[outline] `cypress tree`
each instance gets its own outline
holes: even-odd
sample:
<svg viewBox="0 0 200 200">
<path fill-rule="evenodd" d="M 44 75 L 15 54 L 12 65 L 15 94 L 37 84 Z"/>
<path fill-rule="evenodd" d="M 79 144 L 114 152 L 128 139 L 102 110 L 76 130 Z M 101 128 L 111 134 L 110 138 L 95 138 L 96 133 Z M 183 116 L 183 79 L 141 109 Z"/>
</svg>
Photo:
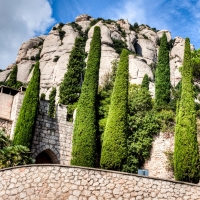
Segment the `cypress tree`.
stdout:
<svg viewBox="0 0 200 200">
<path fill-rule="evenodd" d="M 94 29 L 94 34 L 90 46 L 90 50 L 88 58 L 87 67 L 84 81 L 82 86 L 80 98 L 78 104 L 76 118 L 74 128 L 73 138 L 72 157 L 71 164 L 81 166 L 94 167 L 96 158 L 95 159 L 96 151 L 96 133 L 97 129 L 96 110 L 96 102 L 98 87 L 99 70 L 101 53 L 101 40 L 100 27 L 96 26 Z"/>
<path fill-rule="evenodd" d="M 194 96 L 194 90 L 192 82 L 192 70 L 191 61 L 190 42 L 189 38 L 186 38 L 185 43 L 184 58 L 182 70 L 182 91 L 180 100 L 179 105 L 177 103 L 177 111 L 175 131 L 175 144 L 174 159 L 174 163 L 175 179 L 177 180 L 195 183 L 199 183 L 199 157 L 197 137 L 196 114 Z"/>
<path fill-rule="evenodd" d="M 149 78 L 147 74 L 144 75 L 146 76 L 144 76 L 142 81 L 141 88 L 147 88 L 145 89 L 149 90 Z"/>
<path fill-rule="evenodd" d="M 14 145 L 18 145 L 27 146 L 29 149 L 31 145 L 32 136 L 34 128 L 35 120 L 37 112 L 39 96 L 40 78 L 39 62 L 38 61 L 35 65 L 33 75 L 26 91 L 25 94 L 21 109 L 17 120 L 16 127 L 14 133 L 14 139 L 13 141 Z"/>
<path fill-rule="evenodd" d="M 16 85 L 17 81 L 17 75 L 18 69 L 17 65 L 15 65 L 11 73 L 7 82 L 7 86 L 12 87 L 14 87 Z"/>
<path fill-rule="evenodd" d="M 102 147 L 101 158 L 100 163 L 101 167 L 106 169 L 121 170 L 127 155 L 127 146 L 126 142 L 127 126 L 127 115 L 128 93 L 128 75 L 129 77 L 128 68 L 128 56 L 129 52 L 124 49 L 120 56 L 120 60 L 117 71 L 116 77 L 112 94 L 110 107 L 109 110 L 108 117 L 105 130 L 103 137 L 103 142 Z"/>
<path fill-rule="evenodd" d="M 56 88 L 52 88 L 52 90 L 49 96 L 50 103 L 49 104 L 48 116 L 52 118 L 56 117 L 55 116 L 55 102 L 56 92 Z"/>
<path fill-rule="evenodd" d="M 68 68 L 67 72 L 65 74 L 64 79 L 60 86 L 60 92 L 59 96 L 60 98 L 59 102 L 66 105 L 70 105 L 78 101 L 81 90 L 81 86 L 83 77 L 83 70 L 85 66 L 84 58 L 85 60 L 85 54 L 84 50 L 85 44 L 84 38 L 80 37 L 77 37 L 75 41 L 75 45 L 73 48 L 69 59 Z"/>
<path fill-rule="evenodd" d="M 167 38 L 165 33 L 164 33 L 161 39 L 161 42 L 158 57 L 158 63 L 156 68 L 155 83 L 155 102 L 157 107 L 164 107 L 169 103 L 170 99 L 170 90 L 171 86 L 170 81 L 170 73 L 169 58 L 169 54 Z"/>
</svg>

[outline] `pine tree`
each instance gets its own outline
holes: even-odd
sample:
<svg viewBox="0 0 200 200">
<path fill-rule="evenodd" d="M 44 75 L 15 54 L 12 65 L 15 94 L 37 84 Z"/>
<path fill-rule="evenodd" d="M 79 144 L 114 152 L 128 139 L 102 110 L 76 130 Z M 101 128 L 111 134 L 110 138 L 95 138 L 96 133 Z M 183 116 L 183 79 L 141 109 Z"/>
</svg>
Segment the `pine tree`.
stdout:
<svg viewBox="0 0 200 200">
<path fill-rule="evenodd" d="M 144 76 L 142 81 L 141 88 L 147 88 L 145 89 L 149 90 L 149 78 L 147 74 L 144 75 L 146 76 Z"/>
<path fill-rule="evenodd" d="M 177 105 L 176 128 L 175 126 L 175 142 L 174 161 L 175 179 L 177 180 L 195 183 L 199 183 L 199 157 L 197 137 L 196 114 L 194 96 L 194 90 L 192 82 L 192 70 L 191 61 L 190 42 L 189 38 L 186 38 L 185 43 L 184 58 L 182 70 L 182 90 L 180 102 Z"/>
<path fill-rule="evenodd" d="M 34 68 L 34 70 L 33 75 L 26 91 L 25 94 L 21 109 L 17 120 L 16 127 L 14 133 L 14 139 L 13 141 L 14 145 L 18 145 L 27 146 L 29 149 L 31 145 L 32 136 L 34 128 L 35 120 L 37 112 L 39 97 L 40 76 L 39 63 L 39 62 L 37 62 Z"/>
<path fill-rule="evenodd" d="M 75 44 L 74 48 L 73 48 L 70 56 L 68 65 L 67 69 L 68 69 L 66 73 L 65 74 L 64 79 L 60 86 L 60 92 L 59 96 L 60 98 L 59 102 L 66 105 L 70 105 L 78 101 L 81 90 L 81 86 L 83 77 L 83 69 L 85 68 L 85 64 L 84 60 L 85 58 L 85 54 L 84 50 L 85 44 L 84 38 L 80 37 L 79 37 L 75 39 Z"/>
<path fill-rule="evenodd" d="M 127 126 L 127 116 L 128 94 L 128 56 L 129 52 L 124 49 L 121 54 L 115 81 L 111 99 L 111 102 L 109 110 L 108 117 L 105 130 L 103 137 L 103 142 L 102 146 L 101 159 L 100 161 L 101 167 L 106 169 L 121 170 L 127 155 L 127 146 L 126 142 Z"/>
<path fill-rule="evenodd" d="M 81 166 L 94 167 L 96 158 L 95 159 L 96 151 L 96 133 L 97 129 L 96 110 L 96 102 L 98 87 L 99 71 L 101 52 L 101 40 L 100 27 L 96 26 L 94 29 L 94 34 L 90 46 L 90 50 L 88 58 L 87 67 L 84 81 L 82 86 L 80 98 L 78 104 L 77 111 L 74 128 L 73 138 L 72 157 L 71 164 Z"/>
<path fill-rule="evenodd" d="M 169 54 L 167 38 L 165 33 L 164 33 L 161 39 L 161 42 L 158 57 L 158 63 L 156 68 L 155 85 L 155 100 L 156 106 L 162 108 L 166 106 L 169 103 L 170 99 L 170 87 L 171 89 L 170 81 L 170 73 L 169 58 Z"/>
</svg>

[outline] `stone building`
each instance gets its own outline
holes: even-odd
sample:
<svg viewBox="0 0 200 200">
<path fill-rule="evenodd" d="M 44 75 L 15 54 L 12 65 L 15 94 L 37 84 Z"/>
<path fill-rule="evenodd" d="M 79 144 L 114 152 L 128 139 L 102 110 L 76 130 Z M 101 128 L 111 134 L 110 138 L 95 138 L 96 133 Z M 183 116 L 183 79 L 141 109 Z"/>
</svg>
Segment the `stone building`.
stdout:
<svg viewBox="0 0 200 200">
<path fill-rule="evenodd" d="M 4 131 L 6 135 L 10 135 L 11 139 L 13 138 L 14 129 L 15 127 L 17 118 L 21 107 L 24 95 L 23 91 L 26 89 L 22 88 L 21 88 L 18 90 L 5 86 L 0 86 L 0 129 Z"/>
<path fill-rule="evenodd" d="M 55 118 L 50 118 L 48 115 L 48 111 L 49 101 L 40 101 L 39 105 L 38 114 L 36 119 L 36 123 L 34 128 L 32 146 L 31 150 L 32 154 L 32 157 L 36 159 L 36 163 L 52 163 L 70 165 L 71 153 L 72 130 L 73 124 L 67 121 L 67 110 L 66 106 L 60 104 L 56 106 L 56 114 Z M 4 131 L 6 135 L 10 136 L 12 140 L 14 135 L 14 130 L 19 113 L 23 101 L 25 89 L 23 87 L 18 90 L 5 86 L 0 86 L 0 129 Z"/>
</svg>

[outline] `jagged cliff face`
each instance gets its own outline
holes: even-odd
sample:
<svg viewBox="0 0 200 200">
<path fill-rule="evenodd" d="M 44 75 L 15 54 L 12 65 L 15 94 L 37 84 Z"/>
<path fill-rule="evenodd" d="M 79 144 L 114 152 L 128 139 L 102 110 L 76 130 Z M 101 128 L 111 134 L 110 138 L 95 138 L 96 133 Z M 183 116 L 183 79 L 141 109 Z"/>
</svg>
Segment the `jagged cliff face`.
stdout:
<svg viewBox="0 0 200 200">
<path fill-rule="evenodd" d="M 137 54 L 129 55 L 129 64 L 130 82 L 132 83 L 141 84 L 144 75 L 147 74 L 151 78 L 150 89 L 153 96 L 154 90 L 153 74 L 150 66 L 156 65 L 157 59 L 157 55 L 159 48 L 158 44 L 159 38 L 161 38 L 165 31 L 169 42 L 171 39 L 171 33 L 166 30 L 155 32 L 149 27 L 144 25 L 139 26 L 139 28 L 137 32 L 130 30 L 130 25 L 127 20 L 120 20 L 115 23 L 113 22 L 109 24 L 101 21 L 91 27 L 88 33 L 88 39 L 84 50 L 89 53 L 91 39 L 93 34 L 94 26 L 100 26 L 101 30 L 101 39 L 102 47 L 99 77 L 99 84 L 103 86 L 105 75 L 111 72 L 112 62 L 120 58 L 113 47 L 113 39 L 125 41 L 129 49 Z M 61 83 L 66 72 L 70 54 L 75 42 L 75 38 L 79 36 L 78 31 L 74 29 L 70 24 L 66 24 L 60 28 L 58 24 L 45 36 L 40 36 L 32 39 L 22 44 L 19 51 L 16 59 L 16 63 L 18 66 L 18 71 L 17 80 L 27 84 L 32 76 L 31 70 L 36 61 L 34 60 L 36 57 L 40 57 L 40 71 L 41 69 L 40 93 L 46 93 L 47 100 L 52 87 L 56 87 L 58 90 L 60 83 Z M 178 68 L 182 65 L 184 49 L 184 39 L 176 36 L 170 55 L 171 84 L 174 86 L 180 81 L 181 76 Z M 93 19 L 87 15 L 81 15 L 76 18 L 76 23 L 80 25 L 83 31 L 90 27 L 90 23 Z M 8 77 L 13 65 L 10 65 L 6 70 L 0 73 L 0 81 L 5 81 Z M 65 31 L 65 35 L 62 39 L 59 35 L 59 31 Z M 190 49 L 195 49 L 192 45 Z M 123 31 L 127 34 L 122 34 Z"/>
</svg>

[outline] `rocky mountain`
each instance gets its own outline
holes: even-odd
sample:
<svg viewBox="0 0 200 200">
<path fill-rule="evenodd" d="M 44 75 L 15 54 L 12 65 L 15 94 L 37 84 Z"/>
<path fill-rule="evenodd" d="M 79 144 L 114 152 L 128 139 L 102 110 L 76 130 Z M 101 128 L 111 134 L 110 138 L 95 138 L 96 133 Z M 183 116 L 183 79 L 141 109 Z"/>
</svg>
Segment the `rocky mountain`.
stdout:
<svg viewBox="0 0 200 200">
<path fill-rule="evenodd" d="M 151 80 L 150 86 L 150 90 L 153 96 L 154 94 L 154 70 L 156 65 L 159 46 L 159 40 L 165 32 L 171 45 L 170 58 L 171 83 L 173 87 L 178 83 L 181 77 L 180 73 L 178 69 L 182 64 L 183 60 L 184 46 L 184 39 L 180 37 L 176 37 L 172 40 L 171 33 L 167 30 L 162 30 L 158 31 L 146 25 L 142 25 L 135 27 L 126 20 L 121 19 L 117 21 L 109 20 L 95 19 L 85 14 L 77 17 L 74 23 L 58 24 L 53 27 L 52 28 L 48 35 L 43 35 L 29 40 L 21 45 L 16 59 L 16 63 L 8 66 L 6 70 L 0 72 L 0 81 L 3 82 L 7 80 L 11 71 L 13 66 L 17 63 L 18 69 L 17 79 L 25 84 L 28 83 L 32 75 L 32 68 L 38 59 L 40 63 L 41 78 L 40 83 L 40 93 L 45 93 L 47 100 L 52 87 L 60 88 L 59 87 L 67 70 L 70 53 L 74 45 L 75 39 L 77 37 L 86 30 L 88 37 L 85 48 L 85 52 L 89 52 L 93 31 L 95 26 L 100 26 L 101 30 L 101 41 L 102 47 L 99 77 L 99 84 L 103 86 L 104 79 L 107 74 L 111 72 L 113 60 L 119 59 L 119 55 L 116 51 L 114 43 L 116 41 L 121 41 L 126 44 L 128 49 L 134 53 L 129 56 L 129 64 L 130 82 L 132 83 L 141 84 L 144 75 L 147 73 Z M 77 29 L 77 25 L 81 26 L 83 30 Z M 191 45 L 191 50 L 195 47 Z"/>
</svg>

